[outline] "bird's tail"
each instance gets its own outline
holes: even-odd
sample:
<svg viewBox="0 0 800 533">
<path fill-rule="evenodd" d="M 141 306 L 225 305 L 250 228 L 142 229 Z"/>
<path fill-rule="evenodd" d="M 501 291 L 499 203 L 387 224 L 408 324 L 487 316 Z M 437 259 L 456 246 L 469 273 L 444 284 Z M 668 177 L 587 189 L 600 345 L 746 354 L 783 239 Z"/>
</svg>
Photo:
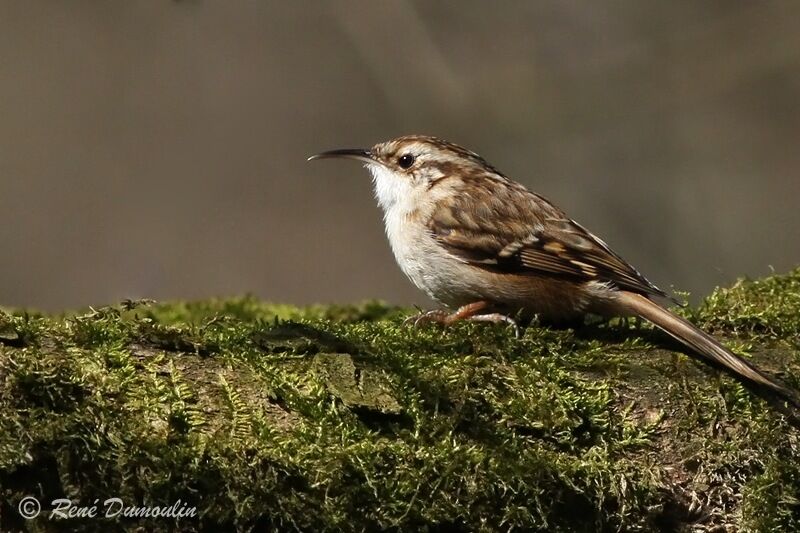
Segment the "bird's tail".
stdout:
<svg viewBox="0 0 800 533">
<path fill-rule="evenodd" d="M 706 359 L 720 366 L 740 379 L 750 384 L 778 395 L 782 399 L 792 404 L 795 408 L 800 409 L 800 401 L 795 392 L 768 377 L 752 365 L 723 346 L 716 339 L 697 328 L 687 321 L 664 308 L 642 295 L 626 291 L 619 291 L 618 296 L 618 302 L 627 312 L 641 317 L 651 322 L 659 328 Z"/>
</svg>

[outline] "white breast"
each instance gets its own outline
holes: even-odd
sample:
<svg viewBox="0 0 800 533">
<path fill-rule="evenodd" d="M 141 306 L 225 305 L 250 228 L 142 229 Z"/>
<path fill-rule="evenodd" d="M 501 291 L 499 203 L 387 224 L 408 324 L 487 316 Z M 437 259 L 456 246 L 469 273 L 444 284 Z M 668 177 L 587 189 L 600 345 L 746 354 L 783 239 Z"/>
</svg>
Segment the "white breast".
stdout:
<svg viewBox="0 0 800 533">
<path fill-rule="evenodd" d="M 414 190 L 407 177 L 395 174 L 384 166 L 376 164 L 369 164 L 368 168 L 372 174 L 375 193 L 378 203 L 383 210 L 386 233 L 397 262 L 406 275 L 419 287 L 418 279 L 424 267 L 418 263 L 414 249 L 413 237 L 410 232 L 413 228 L 409 227 L 409 217 L 414 211 Z"/>
<path fill-rule="evenodd" d="M 473 300 L 474 291 L 473 280 L 453 274 L 464 273 L 464 264 L 446 252 L 432 237 L 424 223 L 426 213 L 424 207 L 430 203 L 420 196 L 426 194 L 424 186 L 415 189 L 407 177 L 395 174 L 381 165 L 367 165 L 373 177 L 376 197 L 384 213 L 385 230 L 392 250 L 396 260 L 401 269 L 412 282 L 432 298 L 447 305 L 456 306 Z"/>
</svg>

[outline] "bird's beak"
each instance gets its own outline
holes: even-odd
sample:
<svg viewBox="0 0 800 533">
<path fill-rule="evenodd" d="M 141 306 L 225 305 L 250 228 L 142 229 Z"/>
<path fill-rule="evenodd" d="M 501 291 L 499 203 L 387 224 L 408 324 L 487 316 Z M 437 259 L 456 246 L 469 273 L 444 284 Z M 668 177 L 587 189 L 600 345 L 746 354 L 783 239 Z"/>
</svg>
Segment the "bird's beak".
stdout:
<svg viewBox="0 0 800 533">
<path fill-rule="evenodd" d="M 327 158 L 347 158 L 359 160 L 363 162 L 370 162 L 374 163 L 375 161 L 371 152 L 366 149 L 340 149 L 336 150 L 332 150 L 313 155 L 307 159 L 309 161 Z"/>
</svg>

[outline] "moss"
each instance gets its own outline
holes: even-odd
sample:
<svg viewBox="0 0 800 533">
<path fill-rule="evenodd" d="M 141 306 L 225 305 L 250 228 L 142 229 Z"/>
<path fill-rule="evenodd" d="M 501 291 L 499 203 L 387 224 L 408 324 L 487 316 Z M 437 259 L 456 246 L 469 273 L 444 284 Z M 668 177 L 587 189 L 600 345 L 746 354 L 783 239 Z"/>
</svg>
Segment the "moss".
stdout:
<svg viewBox="0 0 800 533">
<path fill-rule="evenodd" d="M 728 526 L 764 531 L 800 529 L 800 434 L 783 416 L 735 382 L 671 349 L 676 346 L 647 327 L 614 321 L 565 331 L 531 326 L 519 340 L 505 327 L 461 323 L 447 330 L 432 325 L 410 330 L 401 323 L 410 311 L 375 302 L 352 306 L 298 308 L 244 298 L 185 303 L 129 302 L 84 313 L 52 317 L 20 313 L 0 314 L 0 480 L 2 529 L 47 530 L 60 527 L 94 530 L 121 525 L 160 530 L 232 529 L 369 530 L 644 530 L 707 529 Z M 700 307 L 683 313 L 726 340 L 729 346 L 796 386 L 800 383 L 800 270 L 715 291 Z M 83 505 L 117 496 L 129 505 L 170 505 L 178 500 L 197 509 L 198 516 L 178 519 L 77 519 L 54 523 L 45 514 L 26 523 L 17 512 L 17 501 L 30 494 L 47 503 L 66 496 Z"/>
</svg>

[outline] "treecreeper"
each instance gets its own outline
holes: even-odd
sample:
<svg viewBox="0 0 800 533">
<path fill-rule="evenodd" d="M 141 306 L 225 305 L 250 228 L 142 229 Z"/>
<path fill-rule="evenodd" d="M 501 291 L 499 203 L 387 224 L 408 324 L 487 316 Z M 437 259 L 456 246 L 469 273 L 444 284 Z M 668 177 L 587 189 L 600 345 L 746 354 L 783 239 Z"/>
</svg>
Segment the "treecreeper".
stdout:
<svg viewBox="0 0 800 533">
<path fill-rule="evenodd" d="M 460 320 L 510 323 L 520 333 L 514 317 L 529 318 L 537 316 L 546 321 L 558 322 L 579 320 L 589 313 L 607 317 L 640 317 L 647 320 L 689 348 L 694 353 L 719 366 L 747 384 L 800 408 L 798 394 L 730 351 L 714 338 L 660 304 L 669 297 L 599 239 L 546 199 L 506 176 L 476 153 L 436 137 L 411 135 L 380 143 L 368 149 L 342 149 L 322 152 L 308 159 L 349 158 L 361 161 L 371 173 L 377 200 L 383 211 L 386 233 L 396 261 L 409 280 L 449 310 L 433 310 L 411 318 L 414 324 L 433 321 L 447 325 Z"/>
</svg>

